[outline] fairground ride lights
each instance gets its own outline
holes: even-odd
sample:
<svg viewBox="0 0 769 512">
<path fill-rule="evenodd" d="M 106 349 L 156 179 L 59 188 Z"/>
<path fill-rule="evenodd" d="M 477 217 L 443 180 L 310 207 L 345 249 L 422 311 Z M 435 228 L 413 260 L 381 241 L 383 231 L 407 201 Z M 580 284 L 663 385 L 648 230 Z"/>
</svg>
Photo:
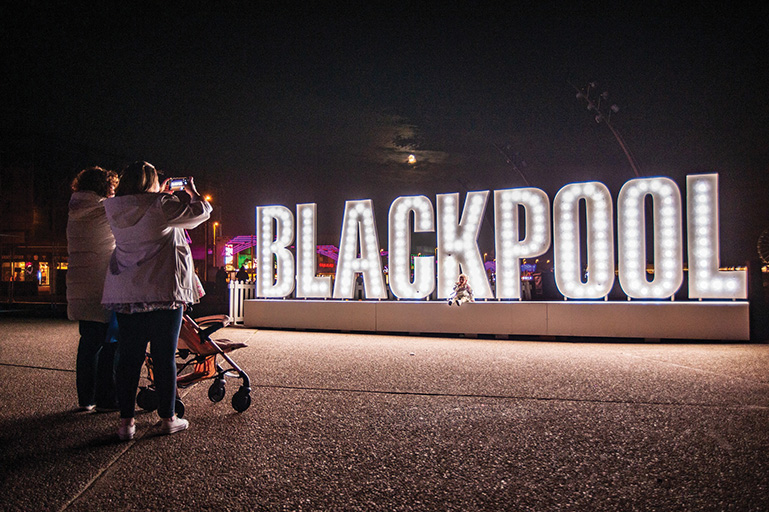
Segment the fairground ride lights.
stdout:
<svg viewBox="0 0 769 512">
<path fill-rule="evenodd" d="M 346 201 L 334 284 L 329 276 L 317 276 L 316 242 L 317 211 L 315 203 L 296 205 L 296 232 L 293 212 L 282 205 L 256 207 L 258 273 L 256 296 L 266 298 L 284 298 L 296 290 L 297 298 L 353 299 L 356 276 L 362 275 L 366 299 L 387 298 L 372 200 Z M 398 197 L 390 205 L 388 225 L 390 289 L 398 299 L 426 299 L 437 288 L 438 299 L 448 297 L 459 272 L 467 273 L 476 298 L 494 299 L 477 242 L 490 191 L 468 192 L 460 218 L 459 193 L 437 195 L 437 217 L 430 199 L 423 195 Z M 636 178 L 624 183 L 617 200 L 618 275 L 621 288 L 630 299 L 670 299 L 683 283 L 683 231 L 681 191 L 675 182 L 665 177 Z M 560 292 L 568 299 L 605 299 L 615 279 L 613 205 L 609 189 L 600 182 L 567 183 L 555 196 L 552 207 L 555 282 Z M 496 299 L 520 299 L 520 260 L 545 254 L 551 244 L 551 210 L 548 195 L 540 189 L 529 187 L 494 191 L 495 244 L 497 267 Z M 687 229 L 690 299 L 745 299 L 747 295 L 747 271 L 719 271 L 718 174 L 687 175 Z M 437 274 L 434 256 L 414 256 L 413 275 L 410 267 L 412 220 L 414 233 L 437 231 Z M 652 205 L 653 261 L 655 270 L 652 281 L 647 278 L 645 198 L 649 197 Z M 580 234 L 580 201 L 585 203 L 586 238 Z M 289 248 L 296 236 L 296 262 Z M 579 261 L 583 242 L 587 256 L 585 262 Z"/>
</svg>

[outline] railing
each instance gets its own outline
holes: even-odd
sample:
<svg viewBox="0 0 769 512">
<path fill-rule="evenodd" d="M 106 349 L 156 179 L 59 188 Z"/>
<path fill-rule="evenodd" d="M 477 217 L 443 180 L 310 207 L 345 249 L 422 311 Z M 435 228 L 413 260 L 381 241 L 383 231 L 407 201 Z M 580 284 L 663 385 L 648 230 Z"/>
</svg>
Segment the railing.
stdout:
<svg viewBox="0 0 769 512">
<path fill-rule="evenodd" d="M 244 300 L 255 298 L 255 282 L 241 282 L 232 280 L 229 284 L 229 314 L 233 319 L 233 323 L 238 324 L 242 324 L 244 321 Z"/>
</svg>

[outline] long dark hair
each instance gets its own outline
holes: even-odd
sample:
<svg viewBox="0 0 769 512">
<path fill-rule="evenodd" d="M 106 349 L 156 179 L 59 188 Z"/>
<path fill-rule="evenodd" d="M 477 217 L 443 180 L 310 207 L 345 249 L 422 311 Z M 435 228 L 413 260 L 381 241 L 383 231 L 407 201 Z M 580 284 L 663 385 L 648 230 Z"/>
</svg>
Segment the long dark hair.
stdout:
<svg viewBox="0 0 769 512">
<path fill-rule="evenodd" d="M 130 195 L 133 194 L 146 193 L 158 179 L 158 173 L 154 166 L 144 161 L 137 161 L 127 166 L 120 175 L 120 182 L 115 192 L 116 196 Z"/>
<path fill-rule="evenodd" d="M 106 170 L 98 166 L 94 166 L 81 170 L 70 185 L 73 192 L 84 191 L 91 191 L 96 193 L 102 197 L 109 197 L 118 184 L 118 176 L 116 172 L 110 170 Z"/>
</svg>

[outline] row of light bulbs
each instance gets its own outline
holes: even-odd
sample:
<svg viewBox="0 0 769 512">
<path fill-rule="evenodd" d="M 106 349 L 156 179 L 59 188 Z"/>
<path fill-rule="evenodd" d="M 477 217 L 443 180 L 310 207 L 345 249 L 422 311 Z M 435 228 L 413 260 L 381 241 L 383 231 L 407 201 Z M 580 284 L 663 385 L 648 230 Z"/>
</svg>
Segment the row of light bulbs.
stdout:
<svg viewBox="0 0 769 512">
<path fill-rule="evenodd" d="M 366 298 L 385 299 L 386 293 L 372 200 L 346 201 L 335 283 L 329 276 L 317 276 L 316 237 L 317 213 L 315 204 L 297 204 L 297 266 L 295 275 L 294 257 L 288 248 L 294 239 L 294 215 L 284 205 L 257 207 L 257 250 L 259 261 L 276 265 L 261 265 L 256 294 L 260 297 L 287 297 L 296 288 L 298 298 L 353 298 L 356 277 L 362 274 Z M 477 298 L 494 298 L 477 243 L 490 191 L 474 191 L 467 194 L 461 216 L 459 194 L 438 194 L 436 204 L 438 223 L 430 199 L 422 195 L 396 198 L 390 206 L 388 224 L 390 287 L 396 297 L 404 299 L 424 299 L 434 291 L 436 283 L 435 256 L 415 256 L 413 276 L 410 270 L 411 232 L 437 232 L 437 286 L 439 299 L 449 296 L 460 271 L 466 274 Z M 683 226 L 681 193 L 676 183 L 667 177 L 630 179 L 619 192 L 617 220 L 618 274 L 621 287 L 629 298 L 672 298 L 683 282 Z M 615 273 L 614 252 L 613 204 L 609 189 L 599 181 L 564 185 L 553 200 L 554 275 L 557 287 L 567 299 L 605 299 L 613 285 Z M 497 299 L 520 299 L 520 259 L 537 257 L 548 250 L 551 242 L 550 201 L 545 191 L 529 187 L 494 191 L 495 240 L 497 259 Z M 687 203 L 689 271 L 689 298 L 747 298 L 747 280 L 745 271 L 720 271 L 718 257 L 718 174 L 687 176 Z M 646 278 L 646 225 L 653 225 L 655 273 L 651 282 Z M 585 204 L 587 269 L 581 267 L 580 202 Z M 645 198 L 651 197 L 653 217 L 646 220 Z M 526 236 L 521 238 L 520 223 Z"/>
</svg>

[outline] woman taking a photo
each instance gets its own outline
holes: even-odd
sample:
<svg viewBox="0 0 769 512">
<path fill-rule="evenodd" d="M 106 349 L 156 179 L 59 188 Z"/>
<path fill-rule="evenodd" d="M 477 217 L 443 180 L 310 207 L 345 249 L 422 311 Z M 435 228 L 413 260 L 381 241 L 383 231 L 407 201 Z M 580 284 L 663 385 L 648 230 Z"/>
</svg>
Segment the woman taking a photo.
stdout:
<svg viewBox="0 0 769 512">
<path fill-rule="evenodd" d="M 161 188 L 156 169 L 147 162 L 137 162 L 125 168 L 114 197 L 105 201 L 106 214 L 117 244 L 107 271 L 102 302 L 105 307 L 116 312 L 120 335 L 116 380 L 121 419 L 118 435 L 122 441 L 132 439 L 135 433 L 135 403 L 138 383 L 148 341 L 153 364 L 162 433 L 170 434 L 187 429 L 189 421 L 176 417 L 174 410 L 176 395 L 176 369 L 175 354 L 185 304 L 198 302 L 200 297 L 191 254 L 184 231 L 198 226 L 209 218 L 212 206 L 197 193 L 192 177 L 188 178 L 182 192 L 173 193 L 167 187 L 168 179 Z"/>
</svg>

